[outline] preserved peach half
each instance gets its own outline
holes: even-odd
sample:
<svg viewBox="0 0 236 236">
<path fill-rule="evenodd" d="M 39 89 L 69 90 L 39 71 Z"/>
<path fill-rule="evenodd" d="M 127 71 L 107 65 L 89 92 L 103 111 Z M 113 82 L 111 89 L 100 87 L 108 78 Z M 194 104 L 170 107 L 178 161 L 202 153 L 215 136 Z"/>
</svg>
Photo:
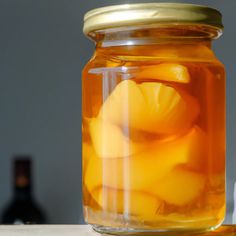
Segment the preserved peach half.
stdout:
<svg viewBox="0 0 236 236">
<path fill-rule="evenodd" d="M 116 213 L 124 214 L 137 217 L 143 220 L 153 220 L 159 207 L 161 206 L 161 202 L 155 197 L 151 195 L 137 191 L 126 191 L 113 189 L 104 187 L 106 188 L 100 188 L 94 191 L 92 194 L 94 198 L 102 209 L 104 211 Z"/>
<path fill-rule="evenodd" d="M 164 147 L 157 148 L 153 150 L 147 150 L 143 152 L 136 155 L 125 158 L 118 158 L 114 159 L 100 158 L 93 154 L 88 164 L 87 170 L 85 174 L 85 183 L 90 191 L 99 186 L 104 185 L 113 188 L 119 188 L 142 190 L 146 188 L 156 181 L 168 174 L 175 165 L 187 162 L 187 157 L 181 154 L 182 148 L 166 146 Z"/>
<path fill-rule="evenodd" d="M 195 127 L 189 133 L 184 136 L 180 137 L 176 140 L 167 142 L 156 141 L 151 144 L 146 144 L 146 149 L 134 155 L 122 158 L 99 158 L 95 152 L 90 158 L 85 176 L 85 183 L 90 192 L 91 191 L 98 187 L 104 185 L 113 188 L 142 190 L 148 192 L 152 185 L 155 186 L 157 181 L 169 175 L 169 174 L 173 168 L 180 164 L 186 164 L 198 168 L 198 163 L 201 163 L 202 156 L 202 148 L 203 148 L 199 142 L 199 136 L 201 133 L 199 128 Z"/>
<path fill-rule="evenodd" d="M 128 124 L 133 124 L 134 128 L 136 123 L 139 124 L 144 122 L 142 120 L 146 117 L 143 117 L 143 110 L 146 106 L 146 103 L 141 91 L 138 86 L 134 81 L 128 80 L 124 80 L 117 85 L 110 95 L 103 104 L 99 113 L 99 117 L 111 123 L 123 126 L 125 124 L 130 125 Z"/>
<path fill-rule="evenodd" d="M 127 126 L 138 130 L 142 130 L 148 132 L 162 133 L 167 134 L 182 130 L 189 127 L 198 114 L 198 104 L 194 98 L 186 94 L 183 95 L 179 93 L 173 88 L 157 82 L 146 82 L 141 84 L 137 84 L 133 81 L 129 80 L 125 80 L 119 83 L 114 90 L 104 103 L 99 113 L 99 118 L 120 126 L 127 124 Z"/>
<path fill-rule="evenodd" d="M 163 200 L 170 204 L 181 206 L 185 205 L 189 203 L 198 197 L 202 192 L 204 188 L 205 182 L 204 176 L 203 175 L 196 172 L 190 171 L 184 168 L 178 167 L 174 169 L 165 177 L 158 182 L 156 183 L 155 187 L 151 188 L 151 192 Z"/>
<path fill-rule="evenodd" d="M 179 93 L 173 88 L 165 85 L 161 83 L 156 83 L 151 82 L 147 83 L 143 83 L 139 85 L 146 102 L 146 125 L 145 130 L 150 132 L 167 133 L 171 133 L 180 131 L 189 127 L 192 123 L 192 122 L 196 117 L 199 111 L 199 108 L 196 100 L 192 97 L 183 92 Z M 142 129 L 142 127 L 139 128 Z"/>
<path fill-rule="evenodd" d="M 196 171 L 200 171 L 203 172 L 206 170 L 206 167 L 207 163 L 206 162 L 208 153 L 207 152 L 207 137 L 205 132 L 197 126 L 194 126 L 188 133 L 186 137 L 186 145 L 188 145 L 190 147 L 187 155 L 189 156 L 187 166 L 192 169 Z"/>
<path fill-rule="evenodd" d="M 125 136 L 120 127 L 112 124 L 100 119 L 96 118 L 95 118 L 90 121 L 90 132 L 93 145 L 98 156 L 102 158 L 111 158 L 124 157 L 132 155 L 136 153 L 141 149 L 143 145 L 142 144 L 136 145 L 127 137 Z"/>
<path fill-rule="evenodd" d="M 171 63 L 161 63 L 161 64 L 149 66 L 142 67 L 140 72 L 138 74 L 137 72 L 136 78 L 141 79 L 157 79 L 159 80 L 172 82 L 189 83 L 190 81 L 190 75 L 187 68 L 184 66 L 179 64 Z"/>
<path fill-rule="evenodd" d="M 82 163 L 83 171 L 85 171 L 87 164 L 88 163 L 90 158 L 92 154 L 92 149 L 90 145 L 88 143 L 84 142 L 82 144 L 82 154 L 83 158 L 82 159 Z"/>
</svg>

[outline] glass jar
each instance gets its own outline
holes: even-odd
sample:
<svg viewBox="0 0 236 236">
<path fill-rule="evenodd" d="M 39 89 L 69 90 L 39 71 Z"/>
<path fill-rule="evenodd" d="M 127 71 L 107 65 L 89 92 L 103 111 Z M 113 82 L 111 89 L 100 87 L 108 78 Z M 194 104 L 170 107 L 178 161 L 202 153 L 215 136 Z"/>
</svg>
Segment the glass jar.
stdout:
<svg viewBox="0 0 236 236">
<path fill-rule="evenodd" d="M 220 225 L 224 219 L 225 211 L 225 75 L 224 68 L 211 49 L 211 41 L 222 34 L 221 14 L 216 10 L 207 7 L 187 4 L 148 3 L 112 6 L 93 10 L 85 15 L 84 33 L 96 43 L 96 51 L 83 70 L 82 82 L 83 142 L 83 192 L 85 221 L 93 226 L 96 231 L 115 234 L 133 232 L 178 231 L 201 231 L 213 229 Z"/>
</svg>

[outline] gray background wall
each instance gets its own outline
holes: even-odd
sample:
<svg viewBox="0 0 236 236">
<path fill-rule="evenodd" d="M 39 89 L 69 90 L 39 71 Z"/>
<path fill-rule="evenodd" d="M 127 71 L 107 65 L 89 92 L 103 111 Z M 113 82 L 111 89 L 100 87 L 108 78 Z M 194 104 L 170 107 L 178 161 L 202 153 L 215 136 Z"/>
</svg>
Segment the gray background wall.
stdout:
<svg viewBox="0 0 236 236">
<path fill-rule="evenodd" d="M 81 178 L 81 99 L 80 88 L 81 84 L 80 75 L 82 68 L 91 55 L 95 46 L 82 35 L 83 15 L 87 10 L 111 4 L 141 2 L 145 1 L 80 0 L 0 0 L 0 215 L 4 206 L 9 200 L 11 193 L 10 161 L 13 154 L 30 153 L 35 157 L 35 194 L 38 200 L 46 210 L 51 223 L 75 223 L 82 222 L 80 182 Z M 233 177 L 235 169 L 233 161 L 235 157 L 234 149 L 235 141 L 233 130 L 235 118 L 235 78 L 236 74 L 235 59 L 236 34 L 235 29 L 236 15 L 236 0 L 192 0 L 187 2 L 206 4 L 217 8 L 223 13 L 225 28 L 224 36 L 215 42 L 214 47 L 216 53 L 226 66 L 228 77 L 227 87 L 228 155 L 228 201 L 231 211 L 232 205 Z M 226 222 L 230 222 L 229 216 Z"/>
</svg>

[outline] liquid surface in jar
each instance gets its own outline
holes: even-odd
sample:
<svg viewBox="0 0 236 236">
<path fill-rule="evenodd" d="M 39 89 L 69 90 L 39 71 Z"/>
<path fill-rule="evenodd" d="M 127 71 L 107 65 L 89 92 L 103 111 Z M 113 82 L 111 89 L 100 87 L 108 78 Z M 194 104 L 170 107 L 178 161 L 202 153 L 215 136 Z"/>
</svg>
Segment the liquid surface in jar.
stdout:
<svg viewBox="0 0 236 236">
<path fill-rule="evenodd" d="M 178 56 L 167 60 L 159 57 L 153 52 L 153 58 L 126 56 L 119 57 L 115 55 L 112 60 L 106 60 L 88 64 L 83 77 L 83 183 L 85 214 L 87 222 L 92 223 L 117 227 L 127 225 L 137 228 L 141 226 L 148 228 L 166 227 L 181 228 L 204 228 L 221 223 L 224 217 L 225 205 L 225 119 L 224 115 L 225 103 L 224 86 L 225 88 L 224 71 L 222 65 L 214 59 L 201 62 L 197 60 L 182 57 L 177 61 Z M 161 49 L 158 53 L 170 56 L 170 52 Z"/>
</svg>

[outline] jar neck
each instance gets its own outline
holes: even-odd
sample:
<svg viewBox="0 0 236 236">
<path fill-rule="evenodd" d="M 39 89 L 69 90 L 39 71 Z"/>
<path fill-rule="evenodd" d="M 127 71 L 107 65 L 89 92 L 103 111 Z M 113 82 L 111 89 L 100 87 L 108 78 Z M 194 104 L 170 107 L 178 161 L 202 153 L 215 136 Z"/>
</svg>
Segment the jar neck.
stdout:
<svg viewBox="0 0 236 236">
<path fill-rule="evenodd" d="M 163 59 L 184 60 L 207 61 L 216 61 L 218 60 L 211 48 L 213 39 L 219 37 L 220 33 L 215 29 L 204 26 L 199 26 L 194 26 L 151 27 L 148 28 L 142 27 L 142 29 L 138 28 L 118 29 L 112 29 L 96 32 L 94 34 L 92 39 L 96 42 L 96 48 L 95 57 L 108 58 L 114 57 L 120 60 L 150 60 Z"/>
<path fill-rule="evenodd" d="M 152 47 L 169 45 L 167 46 L 172 47 L 170 46 L 176 47 L 186 45 L 191 46 L 189 45 L 196 46 L 202 46 L 206 47 L 210 49 L 212 48 L 212 40 L 206 39 L 173 39 L 169 38 L 164 39 L 156 38 L 128 38 L 130 39 L 110 40 L 106 40 L 100 41 L 96 43 L 96 48 L 105 50 L 106 48 L 108 49 L 112 47 L 127 47 L 131 48 L 133 46 L 143 46 L 152 48 Z"/>
<path fill-rule="evenodd" d="M 91 32 L 88 36 L 93 39 L 96 43 L 97 48 L 102 48 L 118 46 L 134 46 L 143 45 L 168 44 L 185 44 L 202 45 L 206 46 L 210 48 L 212 40 L 220 36 L 221 32 L 215 28 L 209 26 L 197 25 L 161 25 L 157 26 L 146 26 L 138 27 L 120 28 L 108 29 L 96 32 Z"/>
</svg>

